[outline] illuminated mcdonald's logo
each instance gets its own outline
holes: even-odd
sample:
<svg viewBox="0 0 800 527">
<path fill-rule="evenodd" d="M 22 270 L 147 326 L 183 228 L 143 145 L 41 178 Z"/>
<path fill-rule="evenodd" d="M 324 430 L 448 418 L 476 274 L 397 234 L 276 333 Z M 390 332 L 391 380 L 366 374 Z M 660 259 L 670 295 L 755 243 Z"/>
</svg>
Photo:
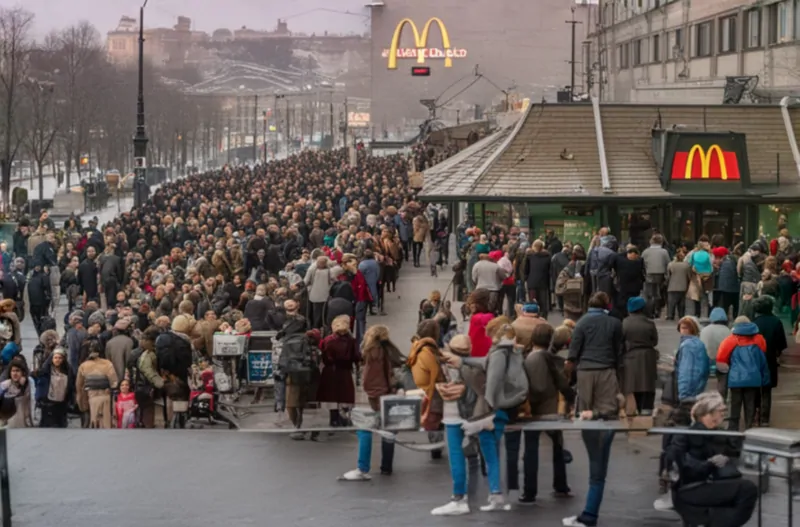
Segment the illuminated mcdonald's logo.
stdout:
<svg viewBox="0 0 800 527">
<path fill-rule="evenodd" d="M 671 180 L 740 180 L 740 172 L 737 154 L 731 151 L 724 151 L 719 145 L 715 144 L 705 149 L 696 143 L 688 152 L 678 152 L 674 153 Z"/>
<path fill-rule="evenodd" d="M 388 51 L 384 51 L 384 55 L 388 55 L 388 69 L 397 69 L 397 58 L 416 58 L 418 64 L 423 64 L 427 58 L 444 58 L 444 66 L 448 68 L 452 67 L 452 59 L 466 56 L 466 50 L 456 50 L 452 48 L 447 28 L 440 18 L 432 17 L 426 23 L 420 33 L 414 21 L 408 18 L 401 20 L 395 29 Z M 415 50 L 399 50 L 401 36 L 406 26 L 410 26 L 414 38 Z M 431 26 L 437 24 L 441 33 L 443 49 L 427 48 Z"/>
</svg>

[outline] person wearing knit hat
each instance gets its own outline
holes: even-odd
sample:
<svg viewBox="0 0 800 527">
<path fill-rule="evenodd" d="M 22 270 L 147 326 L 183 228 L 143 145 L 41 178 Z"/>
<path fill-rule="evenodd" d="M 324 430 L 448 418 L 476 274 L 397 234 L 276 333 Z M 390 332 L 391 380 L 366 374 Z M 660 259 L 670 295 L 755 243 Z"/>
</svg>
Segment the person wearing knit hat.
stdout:
<svg viewBox="0 0 800 527">
<path fill-rule="evenodd" d="M 472 349 L 471 342 L 468 336 L 464 334 L 457 334 L 449 341 L 448 350 L 454 354 L 463 357 L 469 357 Z"/>
<path fill-rule="evenodd" d="M 658 373 L 657 367 L 659 354 L 656 348 L 658 344 L 658 331 L 654 321 L 645 314 L 646 300 L 639 296 L 635 296 L 628 299 L 626 306 L 629 314 L 622 322 L 625 353 L 621 393 L 627 397 L 632 396 L 636 404 L 636 410 L 639 415 L 651 416 L 655 406 L 655 396 Z"/>
<path fill-rule="evenodd" d="M 523 349 L 530 349 L 532 335 L 535 327 L 548 322 L 539 316 L 539 305 L 534 302 L 523 304 L 519 317 L 511 324 L 515 331 L 517 341 Z"/>
<path fill-rule="evenodd" d="M 88 321 L 88 327 L 91 327 L 95 325 L 99 325 L 102 332 L 106 327 L 106 318 L 104 313 L 100 311 L 96 311 L 90 315 L 89 314 Z"/>
</svg>

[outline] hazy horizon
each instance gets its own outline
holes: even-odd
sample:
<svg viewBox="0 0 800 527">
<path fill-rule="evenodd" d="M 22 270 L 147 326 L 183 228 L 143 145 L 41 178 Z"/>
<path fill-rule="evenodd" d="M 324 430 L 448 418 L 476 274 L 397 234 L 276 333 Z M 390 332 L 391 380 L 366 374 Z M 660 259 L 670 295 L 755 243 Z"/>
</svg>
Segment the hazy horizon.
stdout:
<svg viewBox="0 0 800 527">
<path fill-rule="evenodd" d="M 369 14 L 363 0 L 294 0 L 290 2 L 273 0 L 195 0 L 149 0 L 145 10 L 145 28 L 171 27 L 176 23 L 178 15 L 192 18 L 192 29 L 210 33 L 219 28 L 236 29 L 245 26 L 250 29 L 271 30 L 276 27 L 278 18 L 287 20 L 290 31 L 308 33 L 364 33 L 369 31 Z M 36 16 L 33 33 L 36 38 L 40 38 L 53 30 L 64 28 L 83 20 L 89 20 L 103 36 L 117 27 L 120 17 L 127 16 L 138 18 L 141 0 L 71 0 L 67 2 L 58 2 L 54 0 L 0 0 L 0 5 L 7 8 L 20 7 L 32 12 Z"/>
</svg>

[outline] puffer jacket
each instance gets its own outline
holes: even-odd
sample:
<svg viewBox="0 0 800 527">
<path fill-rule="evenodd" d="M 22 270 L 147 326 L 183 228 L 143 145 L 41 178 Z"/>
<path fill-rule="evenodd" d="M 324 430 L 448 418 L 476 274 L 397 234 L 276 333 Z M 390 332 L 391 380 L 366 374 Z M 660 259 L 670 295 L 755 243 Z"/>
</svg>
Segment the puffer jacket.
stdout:
<svg viewBox="0 0 800 527">
<path fill-rule="evenodd" d="M 705 391 L 710 371 L 710 363 L 705 346 L 699 337 L 683 335 L 676 355 L 675 368 L 677 379 L 678 397 L 681 402 L 694 400 L 700 394 Z"/>
<path fill-rule="evenodd" d="M 734 325 L 731 336 L 724 340 L 720 346 L 717 357 L 717 362 L 729 365 L 728 378 L 728 388 L 758 388 L 770 385 L 771 379 L 766 357 L 766 343 L 763 337 L 758 333 L 758 327 L 755 323 L 749 322 Z"/>
<path fill-rule="evenodd" d="M 168 372 L 185 383 L 188 383 L 189 370 L 192 365 L 192 347 L 189 339 L 186 335 L 169 330 L 159 335 L 155 343 L 155 349 L 159 368 Z"/>
<path fill-rule="evenodd" d="M 728 293 L 739 293 L 740 287 L 739 278 L 736 267 L 736 261 L 734 257 L 730 255 L 728 255 L 720 262 L 717 285 L 717 290 Z"/>
</svg>

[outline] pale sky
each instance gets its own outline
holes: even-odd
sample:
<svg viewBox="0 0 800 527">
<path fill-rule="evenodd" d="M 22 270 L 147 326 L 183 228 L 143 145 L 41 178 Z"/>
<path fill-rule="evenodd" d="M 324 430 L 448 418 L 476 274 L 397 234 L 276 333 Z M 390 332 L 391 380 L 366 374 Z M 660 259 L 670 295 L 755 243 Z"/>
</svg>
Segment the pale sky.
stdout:
<svg viewBox="0 0 800 527">
<path fill-rule="evenodd" d="M 254 29 L 274 29 L 278 18 L 287 19 L 290 31 L 311 33 L 321 33 L 325 31 L 340 33 L 354 32 L 362 34 L 369 30 L 367 10 L 364 6 L 365 0 L 149 0 L 145 10 L 145 27 L 173 27 L 179 15 L 191 17 L 194 29 L 210 32 L 218 28 L 236 29 L 245 26 Z M 142 0 L 0 0 L 0 5 L 4 7 L 22 6 L 36 15 L 35 34 L 39 38 L 51 30 L 70 25 L 85 19 L 93 23 L 102 35 L 115 28 L 122 15 L 137 17 Z M 349 12 L 353 14 L 339 13 L 333 11 Z"/>
</svg>

